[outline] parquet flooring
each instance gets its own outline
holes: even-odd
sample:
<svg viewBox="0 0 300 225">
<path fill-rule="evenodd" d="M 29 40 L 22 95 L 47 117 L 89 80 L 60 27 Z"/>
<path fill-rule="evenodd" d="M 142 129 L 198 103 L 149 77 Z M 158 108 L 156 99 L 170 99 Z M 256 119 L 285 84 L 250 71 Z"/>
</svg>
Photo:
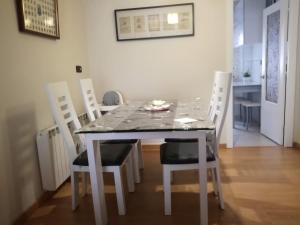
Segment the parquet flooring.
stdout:
<svg viewBox="0 0 300 225">
<path fill-rule="evenodd" d="M 271 148 L 243 148 L 232 150 L 221 150 L 222 174 L 223 189 L 225 201 L 225 211 L 218 209 L 218 204 L 212 193 L 212 186 L 210 181 L 208 185 L 209 225 L 300 225 L 300 150 L 288 150 L 277 147 Z M 172 216 L 163 216 L 162 172 L 158 151 L 146 151 L 144 155 L 145 165 L 142 176 L 142 183 L 137 185 L 135 193 L 126 193 L 127 216 L 118 216 L 112 175 L 105 173 L 106 197 L 108 211 L 109 225 L 199 225 L 199 203 L 197 179 L 196 171 L 180 172 L 175 173 L 172 189 Z M 73 213 L 71 209 L 70 184 L 66 183 L 56 194 L 53 198 L 46 202 L 34 212 L 32 216 L 26 221 L 25 225 L 94 225 L 94 217 L 91 194 L 81 199 L 79 208 Z M 126 184 L 124 179 L 124 188 Z"/>
</svg>

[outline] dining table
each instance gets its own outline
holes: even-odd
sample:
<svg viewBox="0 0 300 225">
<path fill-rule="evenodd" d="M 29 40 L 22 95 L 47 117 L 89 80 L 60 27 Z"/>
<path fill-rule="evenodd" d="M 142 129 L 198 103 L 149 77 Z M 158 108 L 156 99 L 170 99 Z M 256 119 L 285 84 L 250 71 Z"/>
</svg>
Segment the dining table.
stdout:
<svg viewBox="0 0 300 225">
<path fill-rule="evenodd" d="M 199 171 L 198 175 L 199 179 L 200 221 L 201 225 L 208 225 L 208 219 L 207 183 L 206 150 L 206 137 L 208 133 L 215 133 L 215 124 L 208 118 L 207 105 L 200 98 L 189 100 L 173 100 L 167 101 L 168 107 L 161 110 L 150 110 L 146 106 L 151 105 L 151 101 L 131 101 L 120 106 L 114 110 L 107 113 L 105 115 L 74 132 L 84 136 L 88 157 L 93 202 L 95 221 L 96 225 L 106 225 L 108 221 L 104 190 L 103 170 L 102 170 L 100 149 L 101 145 L 99 141 L 112 140 L 136 139 L 143 140 L 173 138 L 194 139 L 198 140 L 199 159 L 198 166 Z"/>
</svg>

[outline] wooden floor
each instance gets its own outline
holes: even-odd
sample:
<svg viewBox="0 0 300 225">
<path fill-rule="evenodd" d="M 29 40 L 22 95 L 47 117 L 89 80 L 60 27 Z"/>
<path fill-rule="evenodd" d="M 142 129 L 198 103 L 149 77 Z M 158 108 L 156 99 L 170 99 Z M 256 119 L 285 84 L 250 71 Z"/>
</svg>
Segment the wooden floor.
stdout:
<svg viewBox="0 0 300 225">
<path fill-rule="evenodd" d="M 221 150 L 223 188 L 225 201 L 225 211 L 220 210 L 216 200 L 212 194 L 212 187 L 210 181 L 208 186 L 209 216 L 209 224 L 214 225 L 300 225 L 300 151 L 285 150 L 274 148 L 242 148 L 234 150 Z M 199 225 L 199 204 L 197 180 L 196 172 L 179 172 L 175 174 L 172 189 L 172 216 L 163 216 L 162 170 L 159 161 L 159 152 L 144 152 L 145 166 L 142 183 L 136 186 L 136 192 L 127 194 L 127 216 L 118 216 L 112 176 L 105 174 L 106 198 L 108 209 L 109 225 Z M 94 216 L 91 195 L 81 198 L 80 207 L 73 213 L 71 209 L 70 184 L 66 183 L 52 199 L 44 203 L 31 217 L 25 224 L 30 225 L 65 225 L 94 224 Z"/>
</svg>

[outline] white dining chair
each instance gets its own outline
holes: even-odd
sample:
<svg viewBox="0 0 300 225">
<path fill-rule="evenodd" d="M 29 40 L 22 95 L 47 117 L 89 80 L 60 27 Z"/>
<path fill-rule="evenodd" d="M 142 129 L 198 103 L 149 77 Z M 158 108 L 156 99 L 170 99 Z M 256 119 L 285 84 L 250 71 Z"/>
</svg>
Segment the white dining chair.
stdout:
<svg viewBox="0 0 300 225">
<path fill-rule="evenodd" d="M 211 120 L 213 120 L 214 119 L 216 107 L 215 107 L 217 103 L 218 99 L 217 100 L 217 95 L 219 92 L 218 88 L 220 88 L 221 83 L 220 79 L 223 77 L 224 79 L 224 75 L 229 74 L 222 71 L 215 71 L 214 76 L 212 91 L 211 95 L 210 100 L 208 111 L 208 115 Z M 231 79 L 229 85 L 231 86 Z"/>
<path fill-rule="evenodd" d="M 211 95 L 207 112 L 208 117 L 211 121 L 213 120 L 215 107 L 216 101 L 217 88 L 218 76 L 224 72 L 221 71 L 215 71 L 214 76 L 213 82 L 212 91 Z M 183 142 L 181 141 L 188 142 L 195 142 L 198 140 L 194 139 L 185 139 L 175 138 L 177 139 L 172 138 L 168 138 L 164 140 L 166 141 L 164 142 Z M 211 139 L 209 134 L 207 137 L 208 141 L 209 140 Z"/>
<path fill-rule="evenodd" d="M 99 106 L 96 99 L 92 81 L 91 79 L 80 79 L 80 84 L 82 96 L 83 96 L 85 109 L 87 113 L 88 117 L 90 121 L 93 121 L 102 116 L 101 113 Z M 118 143 L 132 144 L 134 167 L 134 178 L 136 183 L 140 183 L 141 181 L 140 172 L 140 168 L 143 168 L 143 159 L 142 155 L 141 142 L 140 140 L 133 139 L 129 139 L 127 140 L 115 140 L 107 141 L 104 143 L 113 144 L 120 144 Z"/>
<path fill-rule="evenodd" d="M 72 134 L 71 130 L 77 130 L 81 128 L 81 125 L 76 114 L 69 91 L 68 86 L 66 82 L 59 82 L 57 83 L 51 83 L 46 86 L 46 90 L 48 95 L 51 110 L 56 123 L 57 124 L 62 135 L 68 152 L 70 165 L 71 177 L 72 199 L 72 209 L 74 210 L 78 207 L 79 193 L 79 185 L 78 178 L 80 172 L 83 176 L 83 193 L 85 196 L 86 190 L 86 179 L 87 181 L 86 173 L 89 173 L 89 166 L 87 152 L 85 148 L 85 141 L 83 136 Z M 103 168 L 103 172 L 113 173 L 115 182 L 118 210 L 119 215 L 125 215 L 126 211 L 123 187 L 121 172 L 122 167 L 126 165 L 127 183 L 129 192 L 134 192 L 133 169 L 132 153 L 130 144 L 116 144 L 112 145 L 108 144 L 101 144 L 100 153 L 101 151 L 101 159 Z"/>
<path fill-rule="evenodd" d="M 225 119 L 227 110 L 231 87 L 231 81 L 232 77 L 231 73 L 217 72 L 215 78 L 216 82 L 215 98 L 212 110 L 212 121 L 215 123 L 216 129 L 215 137 L 211 141 L 206 143 L 207 147 L 207 168 L 211 171 L 214 183 L 214 191 L 218 197 L 221 209 L 224 209 L 224 203 L 221 185 L 220 172 L 219 157 L 218 153 L 221 134 Z M 171 215 L 171 179 L 173 171 L 192 170 L 198 170 L 198 142 L 184 141 L 169 142 L 162 144 L 160 148 L 161 162 L 163 166 L 163 183 L 164 189 L 165 215 Z M 205 144 L 204 142 L 199 144 Z"/>
<path fill-rule="evenodd" d="M 220 71 L 216 71 L 214 75 L 214 78 L 213 83 L 211 96 L 209 104 L 208 113 L 209 118 L 212 120 L 214 118 L 212 118 L 214 113 L 215 105 L 217 90 L 217 79 L 219 72 Z"/>
</svg>

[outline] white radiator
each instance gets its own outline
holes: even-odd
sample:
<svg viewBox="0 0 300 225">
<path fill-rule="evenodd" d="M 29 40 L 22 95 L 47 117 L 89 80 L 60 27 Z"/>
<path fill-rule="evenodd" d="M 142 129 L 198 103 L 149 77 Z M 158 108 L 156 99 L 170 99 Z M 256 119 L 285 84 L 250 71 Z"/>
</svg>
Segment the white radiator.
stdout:
<svg viewBox="0 0 300 225">
<path fill-rule="evenodd" d="M 70 167 L 68 153 L 64 143 L 63 138 L 57 126 L 53 126 L 42 130 L 37 134 L 37 143 L 38 153 L 40 168 L 42 179 L 43 189 L 49 191 L 54 191 L 62 184 L 66 181 L 70 175 Z M 82 114 L 78 117 L 82 125 L 88 123 L 87 114 Z"/>
</svg>

